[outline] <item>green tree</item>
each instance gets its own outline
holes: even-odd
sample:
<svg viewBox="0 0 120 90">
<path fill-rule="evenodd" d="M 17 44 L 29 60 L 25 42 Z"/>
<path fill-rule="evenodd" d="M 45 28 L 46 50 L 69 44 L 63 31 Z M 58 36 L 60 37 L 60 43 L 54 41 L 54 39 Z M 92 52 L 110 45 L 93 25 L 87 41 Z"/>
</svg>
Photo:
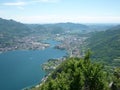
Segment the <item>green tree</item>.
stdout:
<svg viewBox="0 0 120 90">
<path fill-rule="evenodd" d="M 104 69 L 103 65 L 95 63 L 90 62 L 90 52 L 88 52 L 85 57 L 84 59 L 76 58 L 69 58 L 65 61 L 50 75 L 46 81 L 46 82 L 41 85 L 40 90 L 109 90 L 109 84 L 107 78 L 107 74 L 108 76 L 107 72 L 104 71 Z"/>
<path fill-rule="evenodd" d="M 114 73 L 113 82 L 111 88 L 113 90 L 120 90 L 120 67 L 116 68 L 115 68 L 114 72 L 113 75 Z"/>
</svg>

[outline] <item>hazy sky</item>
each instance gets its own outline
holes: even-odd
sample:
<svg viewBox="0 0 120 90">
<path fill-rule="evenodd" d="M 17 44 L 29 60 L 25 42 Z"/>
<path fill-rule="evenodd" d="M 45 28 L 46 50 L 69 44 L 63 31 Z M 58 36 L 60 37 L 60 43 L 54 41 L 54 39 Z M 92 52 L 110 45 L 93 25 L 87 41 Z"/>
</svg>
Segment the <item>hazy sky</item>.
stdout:
<svg viewBox="0 0 120 90">
<path fill-rule="evenodd" d="M 47 23 L 64 22 L 69 22 L 86 23 L 120 23 L 120 0 L 0 0 L 0 17 L 3 18 L 8 19 L 12 19 L 25 23 Z"/>
</svg>

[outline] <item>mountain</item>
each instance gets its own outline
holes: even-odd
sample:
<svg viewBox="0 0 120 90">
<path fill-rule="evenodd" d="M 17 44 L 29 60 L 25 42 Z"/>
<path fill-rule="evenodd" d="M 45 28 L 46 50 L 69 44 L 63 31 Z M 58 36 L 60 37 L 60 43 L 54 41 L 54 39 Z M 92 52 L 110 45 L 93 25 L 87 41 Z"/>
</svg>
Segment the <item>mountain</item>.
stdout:
<svg viewBox="0 0 120 90">
<path fill-rule="evenodd" d="M 34 30 L 34 32 L 35 32 L 39 33 L 37 32 L 42 33 L 40 32 L 44 33 L 48 32 L 52 34 L 57 34 L 69 32 L 73 33 L 77 32 L 81 33 L 82 32 L 83 33 L 84 31 L 84 33 L 88 31 L 89 29 L 89 27 L 85 25 L 81 24 L 71 23 L 57 23 L 53 24 L 35 24 L 29 25 L 27 26 Z"/>
<path fill-rule="evenodd" d="M 30 30 L 26 25 L 19 22 L 17 22 L 11 19 L 12 20 L 8 20 L 0 18 L 0 32 L 4 34 L 7 34 L 8 36 L 8 34 L 12 36 L 14 35 L 17 36 L 22 35 L 23 37 L 23 35 L 28 33 Z"/>
<path fill-rule="evenodd" d="M 89 30 L 93 32 L 96 31 L 104 31 L 111 28 L 116 26 L 118 24 L 102 24 L 98 23 L 100 24 L 87 24 L 85 25 L 89 26 L 90 29 Z"/>
<path fill-rule="evenodd" d="M 69 23 L 59 23 L 54 25 L 67 29 L 65 30 L 85 30 L 89 28 L 88 26 L 81 24 L 76 23 L 72 23 L 68 22 Z"/>
<path fill-rule="evenodd" d="M 93 57 L 95 61 L 96 59 L 100 61 L 106 63 L 104 64 L 108 64 L 114 66 L 119 66 L 120 61 L 119 57 L 120 59 L 120 25 L 113 27 L 105 31 L 97 32 L 92 34 L 90 38 L 89 38 L 87 42 L 89 42 L 88 45 L 88 46 L 93 52 Z"/>
<path fill-rule="evenodd" d="M 20 40 L 24 37 L 28 36 L 31 32 L 31 31 L 26 25 L 19 22 L 17 22 L 11 19 L 12 20 L 8 20 L 0 18 L 0 51 L 4 51 L 14 48 L 12 47 L 16 47 L 16 43 L 17 45 L 19 41 Z"/>
<path fill-rule="evenodd" d="M 54 24 L 54 26 L 59 27 L 61 27 L 64 31 L 65 32 L 85 32 L 89 30 L 89 27 L 86 25 L 76 23 L 72 23 L 68 22 L 69 23 L 58 23 Z"/>
</svg>

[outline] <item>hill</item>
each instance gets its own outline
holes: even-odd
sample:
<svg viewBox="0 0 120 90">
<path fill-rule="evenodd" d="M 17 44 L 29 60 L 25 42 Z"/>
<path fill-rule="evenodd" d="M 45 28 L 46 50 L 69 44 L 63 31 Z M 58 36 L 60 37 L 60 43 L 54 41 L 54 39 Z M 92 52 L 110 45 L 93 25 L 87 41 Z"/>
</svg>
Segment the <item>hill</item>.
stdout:
<svg viewBox="0 0 120 90">
<path fill-rule="evenodd" d="M 29 42 L 24 41 L 26 40 L 22 38 L 29 36 L 31 33 L 31 29 L 29 29 L 26 25 L 19 22 L 17 22 L 11 19 L 12 20 L 8 20 L 0 18 L 0 52 L 6 52 L 4 51 L 14 50 L 24 46 L 26 46 L 24 44 Z"/>
<path fill-rule="evenodd" d="M 29 34 L 30 30 L 27 26 L 19 22 L 17 22 L 13 20 L 8 20 L 0 18 L 0 43 L 3 44 L 7 42 L 9 42 L 15 39 L 16 38 L 24 37 L 25 36 Z"/>
<path fill-rule="evenodd" d="M 30 29 L 24 24 L 23 24 L 19 22 L 17 22 L 11 19 L 12 20 L 8 20 L 0 18 L 0 30 L 1 34 L 3 34 L 7 36 L 8 35 L 13 36 L 13 35 L 17 36 L 22 35 L 23 37 L 25 33 L 26 35 Z"/>
<path fill-rule="evenodd" d="M 62 28 L 66 31 L 75 32 L 85 32 L 89 30 L 89 27 L 88 26 L 83 24 L 73 23 L 67 22 L 69 23 L 58 23 L 54 25 L 57 26 L 58 26 Z"/>
<path fill-rule="evenodd" d="M 73 33 L 79 32 L 79 33 L 83 32 L 81 33 L 86 33 L 89 29 L 89 27 L 85 25 L 81 24 L 73 23 L 57 23 L 53 24 L 31 24 L 33 25 L 29 24 L 28 27 L 30 27 L 33 31 L 34 29 L 34 32 L 44 33 L 49 32 L 47 33 L 55 34 L 68 33 L 68 32 Z"/>
<path fill-rule="evenodd" d="M 115 27 L 113 27 L 105 31 L 98 32 L 91 34 L 91 36 L 87 41 L 88 43 L 89 41 L 88 46 L 93 52 L 93 57 L 92 57 L 96 62 L 96 59 L 101 62 L 105 62 L 103 63 L 108 64 L 114 66 L 119 66 L 120 64 L 119 65 L 120 59 L 119 60 L 120 54 L 120 25 L 119 25 Z"/>
</svg>

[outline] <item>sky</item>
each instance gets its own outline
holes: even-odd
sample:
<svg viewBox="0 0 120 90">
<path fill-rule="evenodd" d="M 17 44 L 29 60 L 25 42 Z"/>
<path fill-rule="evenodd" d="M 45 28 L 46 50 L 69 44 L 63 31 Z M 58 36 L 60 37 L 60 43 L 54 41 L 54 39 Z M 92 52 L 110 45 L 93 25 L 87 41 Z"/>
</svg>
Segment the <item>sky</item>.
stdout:
<svg viewBox="0 0 120 90">
<path fill-rule="evenodd" d="M 23 23 L 52 23 L 67 22 L 84 23 L 120 23 L 120 0 L 0 0 L 0 18 L 8 19 L 12 19 Z"/>
</svg>

